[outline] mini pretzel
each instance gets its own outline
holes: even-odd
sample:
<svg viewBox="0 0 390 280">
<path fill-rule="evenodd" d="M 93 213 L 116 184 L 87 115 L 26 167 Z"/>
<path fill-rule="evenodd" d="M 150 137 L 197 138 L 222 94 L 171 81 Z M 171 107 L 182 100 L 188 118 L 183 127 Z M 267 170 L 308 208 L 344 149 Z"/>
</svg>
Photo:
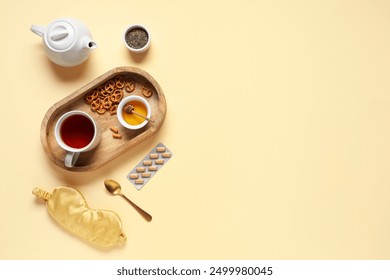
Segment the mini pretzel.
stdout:
<svg viewBox="0 0 390 280">
<path fill-rule="evenodd" d="M 96 90 L 95 90 L 91 92 L 84 96 L 86 97 L 84 99 L 87 104 L 91 104 L 92 102 L 93 101 L 98 98 L 99 94 Z"/>
<path fill-rule="evenodd" d="M 122 76 L 119 76 L 115 77 L 115 84 L 117 88 L 121 89 L 125 86 L 125 82 Z"/>
<path fill-rule="evenodd" d="M 119 103 L 120 101 L 123 97 L 123 91 L 119 89 L 116 90 L 111 94 L 110 99 L 112 103 Z"/>
<path fill-rule="evenodd" d="M 115 90 L 116 85 L 115 81 L 111 80 L 109 80 L 105 85 L 104 87 L 106 92 L 110 94 Z"/>
<path fill-rule="evenodd" d="M 98 109 L 95 111 L 99 114 L 104 114 L 106 111 L 106 109 L 105 109 L 103 104 L 101 104 L 99 108 L 100 109 Z"/>
<path fill-rule="evenodd" d="M 116 105 L 112 105 L 110 109 L 109 108 L 110 115 L 113 115 L 117 113 L 117 109 L 118 105 L 114 104 Z"/>
<path fill-rule="evenodd" d="M 146 97 L 151 97 L 153 94 L 152 90 L 148 87 L 144 85 L 142 89 L 142 94 Z"/>
<path fill-rule="evenodd" d="M 112 102 L 110 100 L 110 96 L 105 97 L 102 101 L 102 104 L 103 108 L 108 109 L 111 107 Z"/>
<path fill-rule="evenodd" d="M 89 104 L 92 103 L 93 99 L 91 95 L 89 93 L 87 96 L 86 94 L 84 99 L 85 103 Z"/>
<path fill-rule="evenodd" d="M 106 93 L 105 90 L 104 86 L 99 86 L 97 89 L 98 92 L 100 96 L 104 95 Z"/>
<path fill-rule="evenodd" d="M 103 94 L 99 94 L 99 99 L 101 99 L 101 100 L 110 95 L 109 93 L 105 91 Z"/>
<path fill-rule="evenodd" d="M 100 107 L 101 103 L 100 99 L 97 99 L 93 101 L 90 105 L 91 110 L 93 111 L 97 111 Z"/>
<path fill-rule="evenodd" d="M 135 82 L 133 80 L 129 80 L 131 81 L 126 82 L 125 89 L 127 92 L 131 92 L 134 91 L 135 87 Z"/>
</svg>

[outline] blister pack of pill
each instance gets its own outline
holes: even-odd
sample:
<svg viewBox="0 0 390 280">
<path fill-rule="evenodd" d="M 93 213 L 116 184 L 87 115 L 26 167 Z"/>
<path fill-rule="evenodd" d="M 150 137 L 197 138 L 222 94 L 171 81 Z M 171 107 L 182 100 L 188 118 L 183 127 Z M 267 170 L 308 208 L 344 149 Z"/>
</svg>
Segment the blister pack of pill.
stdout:
<svg viewBox="0 0 390 280">
<path fill-rule="evenodd" d="M 141 160 L 138 164 L 127 176 L 128 180 L 139 190 L 168 162 L 173 156 L 172 152 L 163 144 L 159 143 L 145 156 L 143 160 Z"/>
</svg>

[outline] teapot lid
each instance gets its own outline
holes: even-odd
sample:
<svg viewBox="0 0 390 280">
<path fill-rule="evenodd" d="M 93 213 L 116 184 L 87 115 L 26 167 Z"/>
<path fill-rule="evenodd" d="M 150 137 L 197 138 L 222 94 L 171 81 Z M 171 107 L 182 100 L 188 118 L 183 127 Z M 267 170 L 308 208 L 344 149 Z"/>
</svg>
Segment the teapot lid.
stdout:
<svg viewBox="0 0 390 280">
<path fill-rule="evenodd" d="M 48 28 L 45 34 L 47 44 L 54 50 L 63 51 L 71 47 L 74 42 L 76 38 L 76 32 L 72 24 L 63 20 L 59 20 L 52 23 Z"/>
</svg>

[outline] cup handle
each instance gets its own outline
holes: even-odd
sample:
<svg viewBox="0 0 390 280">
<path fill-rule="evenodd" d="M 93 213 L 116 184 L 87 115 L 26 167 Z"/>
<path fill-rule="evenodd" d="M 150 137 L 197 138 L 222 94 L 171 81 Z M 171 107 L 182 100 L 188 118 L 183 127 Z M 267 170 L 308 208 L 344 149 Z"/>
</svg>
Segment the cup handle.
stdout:
<svg viewBox="0 0 390 280">
<path fill-rule="evenodd" d="M 65 166 L 70 168 L 74 166 L 78 159 L 79 158 L 80 152 L 68 152 L 65 157 Z"/>
</svg>

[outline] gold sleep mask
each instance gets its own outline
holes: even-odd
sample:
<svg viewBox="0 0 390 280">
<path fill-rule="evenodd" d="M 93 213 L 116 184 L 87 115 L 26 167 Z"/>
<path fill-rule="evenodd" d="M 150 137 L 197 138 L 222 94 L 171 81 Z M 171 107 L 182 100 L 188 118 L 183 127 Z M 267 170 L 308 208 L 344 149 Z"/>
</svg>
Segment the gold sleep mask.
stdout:
<svg viewBox="0 0 390 280">
<path fill-rule="evenodd" d="M 46 202 L 47 209 L 52 218 L 57 221 L 60 225 L 79 237 L 91 243 L 100 247 L 107 247 L 124 244 L 127 238 L 122 231 L 122 224 L 118 215 L 112 211 L 96 209 L 90 209 L 87 204 L 85 199 L 79 191 L 73 188 L 63 186 L 59 186 L 50 193 L 39 188 L 34 188 L 33 194 Z"/>
</svg>

